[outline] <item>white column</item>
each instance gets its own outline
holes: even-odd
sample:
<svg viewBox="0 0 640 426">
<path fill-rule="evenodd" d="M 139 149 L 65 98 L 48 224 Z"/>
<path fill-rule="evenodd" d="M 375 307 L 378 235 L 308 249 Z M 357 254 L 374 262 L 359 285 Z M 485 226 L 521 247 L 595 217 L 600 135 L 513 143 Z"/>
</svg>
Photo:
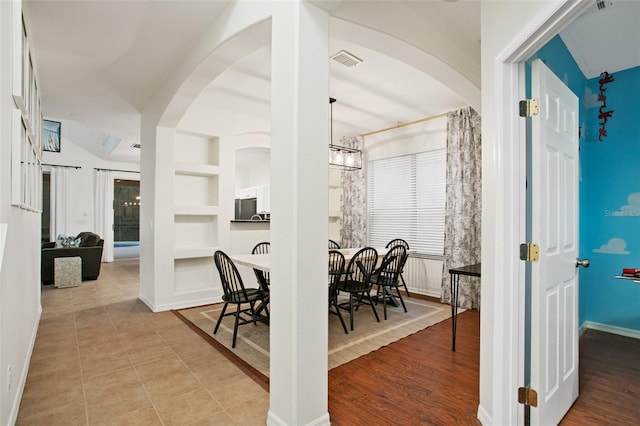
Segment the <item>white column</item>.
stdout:
<svg viewBox="0 0 640 426">
<path fill-rule="evenodd" d="M 328 85 L 328 14 L 302 0 L 275 2 L 272 26 L 272 142 L 271 165 L 271 271 L 270 408 L 267 423 L 271 425 L 329 425 L 328 405 L 327 354 L 328 335 L 327 278 L 329 98 Z"/>
<path fill-rule="evenodd" d="M 174 286 L 173 239 L 173 160 L 174 150 L 173 146 L 175 130 L 170 128 L 156 127 L 154 120 L 147 120 L 143 118 L 142 134 L 141 173 L 141 195 L 140 224 L 141 242 L 140 265 L 140 299 L 154 311 L 161 310 L 157 307 L 166 305 Z"/>
</svg>

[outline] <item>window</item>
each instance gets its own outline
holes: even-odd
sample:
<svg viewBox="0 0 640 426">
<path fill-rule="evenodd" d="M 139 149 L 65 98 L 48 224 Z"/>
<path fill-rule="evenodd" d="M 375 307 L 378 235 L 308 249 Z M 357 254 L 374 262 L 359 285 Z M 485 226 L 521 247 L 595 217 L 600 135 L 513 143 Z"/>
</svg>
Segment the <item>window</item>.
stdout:
<svg viewBox="0 0 640 426">
<path fill-rule="evenodd" d="M 443 256 L 445 215 L 446 149 L 440 149 L 431 151 L 408 155 L 371 161 L 368 165 L 368 245 L 384 247 L 393 238 L 404 238 L 417 254 Z"/>
</svg>

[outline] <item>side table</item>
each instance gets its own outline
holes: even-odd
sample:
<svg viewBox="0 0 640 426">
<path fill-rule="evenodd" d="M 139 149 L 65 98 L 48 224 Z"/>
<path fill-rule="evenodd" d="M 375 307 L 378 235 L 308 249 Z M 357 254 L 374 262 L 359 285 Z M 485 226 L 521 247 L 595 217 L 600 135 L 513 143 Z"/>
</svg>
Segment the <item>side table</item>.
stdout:
<svg viewBox="0 0 640 426">
<path fill-rule="evenodd" d="M 478 277 L 481 277 L 481 263 L 477 264 L 454 268 L 449 269 L 450 277 L 451 293 L 450 297 L 451 301 L 452 315 L 452 351 L 455 351 L 457 321 L 458 297 L 460 275 Z"/>
<path fill-rule="evenodd" d="M 82 262 L 81 257 L 77 256 L 73 257 L 60 257 L 54 259 L 54 286 L 58 288 L 75 287 L 79 286 L 82 280 Z"/>
</svg>

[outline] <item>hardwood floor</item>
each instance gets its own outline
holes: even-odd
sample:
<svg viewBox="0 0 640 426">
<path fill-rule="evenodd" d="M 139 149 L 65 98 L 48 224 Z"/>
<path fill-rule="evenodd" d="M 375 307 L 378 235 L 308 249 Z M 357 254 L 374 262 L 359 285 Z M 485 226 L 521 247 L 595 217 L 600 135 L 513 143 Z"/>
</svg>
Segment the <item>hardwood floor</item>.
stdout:
<svg viewBox="0 0 640 426">
<path fill-rule="evenodd" d="M 588 330 L 580 337 L 580 396 L 560 424 L 564 426 L 615 425 L 640 425 L 640 340 L 593 330 Z"/>
<path fill-rule="evenodd" d="M 329 371 L 329 409 L 332 425 L 380 425 L 384 424 L 411 425 L 423 424 L 440 425 L 480 425 L 476 417 L 479 399 L 479 311 L 466 311 L 458 316 L 456 353 L 451 351 L 451 319 L 445 321 Z"/>
<path fill-rule="evenodd" d="M 459 316 L 456 352 L 451 352 L 451 323 L 450 319 L 334 369 L 329 372 L 329 409 L 332 425 L 476 425 L 480 424 L 476 417 L 479 400 L 479 311 L 466 311 Z M 639 425 L 640 421 L 640 340 L 588 329 L 580 338 L 580 396 L 560 424 L 566 426 Z"/>
</svg>

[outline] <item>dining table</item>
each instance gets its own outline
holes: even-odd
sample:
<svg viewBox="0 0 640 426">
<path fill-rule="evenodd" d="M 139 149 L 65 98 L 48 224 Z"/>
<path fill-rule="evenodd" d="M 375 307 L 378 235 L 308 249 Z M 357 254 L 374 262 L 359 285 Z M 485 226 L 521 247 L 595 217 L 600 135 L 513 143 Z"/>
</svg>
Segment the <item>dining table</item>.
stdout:
<svg viewBox="0 0 640 426">
<path fill-rule="evenodd" d="M 263 254 L 234 254 L 229 256 L 236 264 L 267 272 L 270 271 L 270 253 L 265 253 Z M 363 247 L 358 247 L 356 248 L 347 248 L 335 249 L 343 254 L 347 265 L 354 255 L 360 251 Z M 381 262 L 383 257 L 391 249 L 384 247 L 374 247 L 378 255 L 378 262 Z M 393 306 L 397 307 L 398 305 L 393 297 L 389 301 Z M 385 292 L 390 292 L 390 289 L 385 287 Z"/>
<path fill-rule="evenodd" d="M 270 253 L 265 254 L 234 254 L 229 256 L 234 262 L 234 263 L 263 271 L 270 272 Z M 363 248 L 344 248 L 342 249 L 336 249 L 344 255 L 346 264 L 350 261 L 356 253 Z M 389 248 L 379 247 L 374 247 L 378 254 L 380 261 L 384 255 L 389 251 Z"/>
</svg>

